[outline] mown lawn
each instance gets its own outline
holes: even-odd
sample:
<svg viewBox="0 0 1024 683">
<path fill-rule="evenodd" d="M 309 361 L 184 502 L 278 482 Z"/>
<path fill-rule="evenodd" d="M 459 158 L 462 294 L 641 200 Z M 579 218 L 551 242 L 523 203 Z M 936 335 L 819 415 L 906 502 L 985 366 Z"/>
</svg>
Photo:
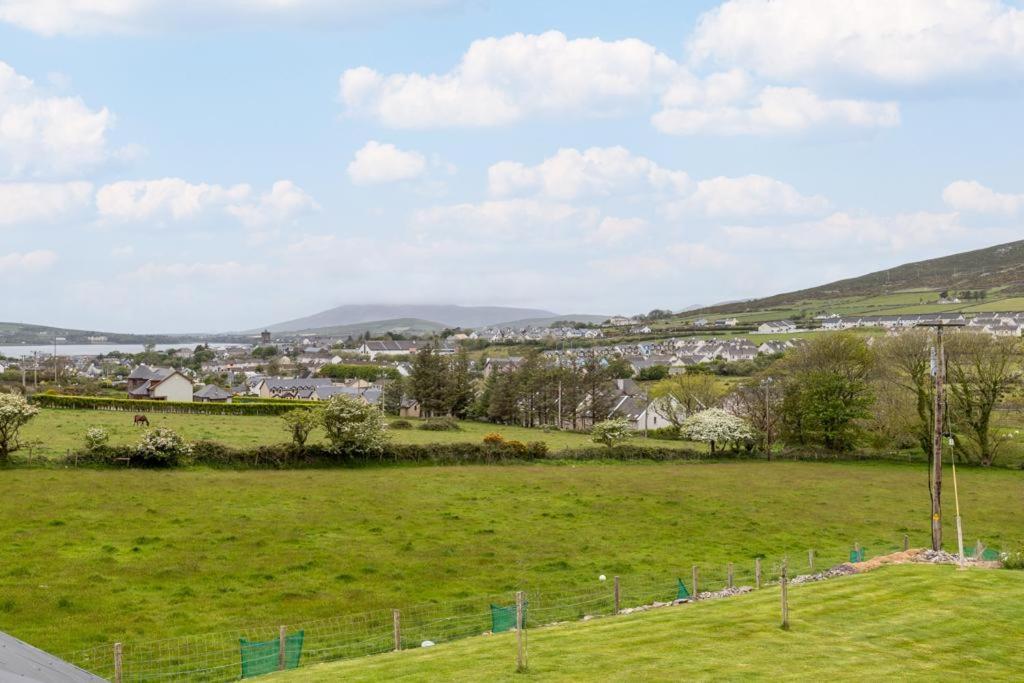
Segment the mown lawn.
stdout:
<svg viewBox="0 0 1024 683">
<path fill-rule="evenodd" d="M 58 653 L 116 640 L 133 642 L 261 625 L 290 624 L 382 608 L 475 598 L 527 587 L 566 592 L 594 588 L 597 575 L 663 577 L 669 587 L 696 562 L 719 574 L 730 560 L 748 573 L 755 556 L 803 558 L 814 547 L 822 565 L 841 560 L 856 541 L 873 553 L 894 549 L 906 532 L 917 546 L 929 538 L 925 467 L 876 463 L 745 463 L 423 467 L 287 471 L 138 471 L 26 469 L 0 470 L 0 629 Z M 968 543 L 980 538 L 994 548 L 1024 545 L 1024 473 L 1005 470 L 961 470 L 961 500 Z M 947 545 L 952 545 L 952 496 L 947 494 Z"/>
<path fill-rule="evenodd" d="M 1004 570 L 972 570 L 960 573 L 950 566 L 903 566 L 883 568 L 872 573 L 793 587 L 790 591 L 790 631 L 779 629 L 779 590 L 775 586 L 742 597 L 528 630 L 528 675 L 515 675 L 515 635 L 511 633 L 466 639 L 433 647 L 321 665 L 269 677 L 267 681 L 376 681 L 380 680 L 541 681 L 660 681 L 741 679 L 800 680 L 1019 680 L 1024 667 L 1021 639 L 1024 630 L 1024 573 Z"/>
<path fill-rule="evenodd" d="M 43 409 L 23 430 L 23 438 L 28 444 L 23 453 L 52 458 L 83 447 L 86 430 L 94 426 L 104 427 L 110 435 L 112 444 L 133 444 L 140 439 L 144 429 L 133 425 L 133 413 L 89 410 Z M 154 413 L 146 413 L 152 427 L 170 427 L 190 441 L 211 440 L 235 447 L 250 447 L 271 443 L 286 442 L 290 437 L 282 427 L 282 420 L 274 416 L 254 416 Z M 486 434 L 497 432 L 506 438 L 524 441 L 545 441 L 552 450 L 594 447 L 594 443 L 587 434 L 470 422 L 460 422 L 460 431 L 391 430 L 391 438 L 398 443 L 421 444 L 463 442 L 480 442 Z M 706 445 L 689 442 L 647 439 L 639 435 L 632 443 L 663 447 L 685 447 L 706 451 Z M 324 435 L 318 428 L 311 437 L 310 443 L 322 442 Z M 414 427 L 421 421 L 413 420 Z"/>
</svg>

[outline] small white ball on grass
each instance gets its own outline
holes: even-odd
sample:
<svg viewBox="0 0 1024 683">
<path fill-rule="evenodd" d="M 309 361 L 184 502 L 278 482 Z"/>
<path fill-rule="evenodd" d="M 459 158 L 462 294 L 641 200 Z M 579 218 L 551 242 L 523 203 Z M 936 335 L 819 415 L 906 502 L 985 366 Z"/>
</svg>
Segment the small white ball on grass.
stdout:
<svg viewBox="0 0 1024 683">
<path fill-rule="evenodd" d="M 599 581 L 606 581 L 606 576 L 603 574 L 598 577 L 599 579 Z"/>
</svg>

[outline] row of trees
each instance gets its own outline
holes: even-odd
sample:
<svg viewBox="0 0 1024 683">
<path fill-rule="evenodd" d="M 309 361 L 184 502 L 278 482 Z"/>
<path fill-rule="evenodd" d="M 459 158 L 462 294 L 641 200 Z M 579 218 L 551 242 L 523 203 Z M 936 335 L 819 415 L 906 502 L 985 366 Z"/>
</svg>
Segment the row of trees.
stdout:
<svg viewBox="0 0 1024 683">
<path fill-rule="evenodd" d="M 896 336 L 880 338 L 872 345 L 862 338 L 846 333 L 823 335 L 789 353 L 768 372 L 755 375 L 722 401 L 724 407 L 751 425 L 759 447 L 768 451 L 778 438 L 788 446 L 847 451 L 861 445 L 890 449 L 917 447 L 931 459 L 934 418 L 933 336 L 925 330 L 911 330 Z M 998 409 L 1010 393 L 1020 386 L 1022 350 L 1019 340 L 965 332 L 951 335 L 947 343 L 947 421 L 942 430 L 954 439 L 955 452 L 962 461 L 992 465 L 1007 436 L 997 425 Z"/>
</svg>

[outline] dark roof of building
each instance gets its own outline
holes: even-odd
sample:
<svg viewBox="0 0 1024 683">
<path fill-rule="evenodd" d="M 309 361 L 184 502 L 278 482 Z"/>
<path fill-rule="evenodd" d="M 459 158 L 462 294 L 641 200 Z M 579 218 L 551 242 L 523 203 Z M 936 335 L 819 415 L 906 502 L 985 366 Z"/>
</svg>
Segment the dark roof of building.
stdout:
<svg viewBox="0 0 1024 683">
<path fill-rule="evenodd" d="M 219 400 L 224 400 L 231 398 L 232 394 L 218 386 L 211 384 L 205 386 L 201 389 L 195 392 L 195 397 L 206 399 Z"/>
<path fill-rule="evenodd" d="M 27 683 L 96 683 L 105 680 L 99 677 L 0 631 L 0 681 L 23 681 Z"/>
</svg>

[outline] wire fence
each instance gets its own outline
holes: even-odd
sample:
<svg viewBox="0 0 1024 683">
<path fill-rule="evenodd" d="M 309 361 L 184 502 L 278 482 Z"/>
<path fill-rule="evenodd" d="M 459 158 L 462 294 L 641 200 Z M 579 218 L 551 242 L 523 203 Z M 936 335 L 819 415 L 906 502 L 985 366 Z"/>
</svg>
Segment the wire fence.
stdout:
<svg viewBox="0 0 1024 683">
<path fill-rule="evenodd" d="M 384 609 L 293 624 L 269 626 L 143 642 L 110 643 L 60 655 L 66 660 L 97 675 L 119 683 L 150 681 L 193 681 L 210 683 L 237 680 L 243 676 L 240 640 L 274 642 L 301 631 L 304 635 L 299 666 L 359 657 L 418 647 L 427 641 L 436 644 L 492 632 L 492 605 L 507 607 L 515 605 L 515 591 L 462 600 L 406 606 L 399 610 Z M 564 591 L 524 587 L 528 628 L 591 617 L 610 616 L 623 609 L 676 601 L 679 579 L 691 594 L 718 591 L 731 587 L 769 585 L 778 581 L 784 557 L 751 559 L 728 564 L 701 563 L 680 567 L 676 574 L 611 576 L 589 588 Z M 818 572 L 851 559 L 847 557 L 813 557 L 806 551 L 786 557 L 789 576 Z M 896 543 L 868 556 L 901 549 Z M 696 571 L 697 587 L 692 583 Z"/>
</svg>

